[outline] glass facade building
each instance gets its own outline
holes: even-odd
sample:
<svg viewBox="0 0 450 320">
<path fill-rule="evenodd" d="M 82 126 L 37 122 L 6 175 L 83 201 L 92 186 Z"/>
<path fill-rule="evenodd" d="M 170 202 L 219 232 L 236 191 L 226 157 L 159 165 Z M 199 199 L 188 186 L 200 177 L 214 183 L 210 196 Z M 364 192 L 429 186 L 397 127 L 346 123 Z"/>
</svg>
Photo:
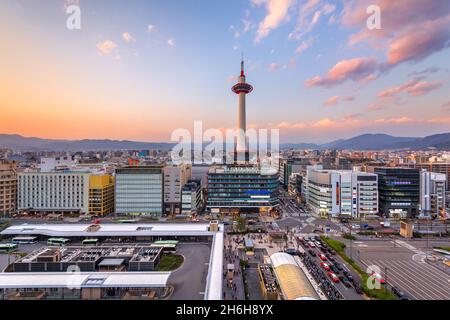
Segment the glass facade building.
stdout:
<svg viewBox="0 0 450 320">
<path fill-rule="evenodd" d="M 399 218 L 412 217 L 418 215 L 420 187 L 420 177 L 418 169 L 404 168 L 395 168 L 379 167 L 374 169 L 374 173 L 378 174 L 379 205 L 380 213 L 387 217 L 395 217 Z"/>
<path fill-rule="evenodd" d="M 163 211 L 163 166 L 139 166 L 133 167 L 131 166 L 118 169 L 116 169 L 115 182 L 115 211 L 120 214 L 151 215 L 162 215 Z"/>
<path fill-rule="evenodd" d="M 207 205 L 209 209 L 222 212 L 229 210 L 236 212 L 250 212 L 257 213 L 266 210 L 266 211 L 278 205 L 278 189 L 279 183 L 277 170 L 273 168 L 263 169 L 255 166 L 241 165 L 226 166 L 214 167 L 209 170 L 207 179 L 208 183 L 208 198 Z"/>
</svg>

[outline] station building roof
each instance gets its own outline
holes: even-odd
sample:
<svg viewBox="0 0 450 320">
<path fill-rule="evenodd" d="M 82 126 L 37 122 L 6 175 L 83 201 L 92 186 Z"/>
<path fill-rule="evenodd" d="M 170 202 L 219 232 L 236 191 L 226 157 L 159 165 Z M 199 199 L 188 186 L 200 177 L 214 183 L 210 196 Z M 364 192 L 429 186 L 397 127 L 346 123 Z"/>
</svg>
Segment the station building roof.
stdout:
<svg viewBox="0 0 450 320">
<path fill-rule="evenodd" d="M 99 237 L 104 236 L 108 237 L 145 236 L 211 236 L 216 233 L 209 230 L 209 224 L 201 223 L 166 223 L 144 224 L 130 224 L 107 223 L 95 225 L 95 230 L 89 230 L 90 224 L 24 224 L 11 226 L 2 231 L 0 235 L 42 235 L 52 237 Z"/>
<path fill-rule="evenodd" d="M 55 288 L 100 288 L 121 287 L 144 288 L 159 288 L 166 287 L 171 272 L 94 272 L 90 273 L 84 272 L 77 273 L 65 272 L 13 273 L 5 272 L 7 273 L 0 273 L 0 289 Z"/>
<path fill-rule="evenodd" d="M 108 223 L 104 224 L 93 225 L 85 224 L 24 224 L 11 226 L 0 232 L 0 235 L 19 236 L 24 235 L 42 235 L 50 237 L 120 237 L 147 236 L 212 236 L 212 244 L 205 293 L 205 300 L 222 300 L 222 285 L 223 281 L 222 276 L 223 250 L 224 240 L 223 236 L 224 226 L 221 224 L 218 225 L 218 231 L 209 231 L 210 224 L 204 223 L 165 223 L 143 224 L 123 224 Z M 15 279 L 7 283 L 12 284 L 12 287 L 19 288 L 22 283 L 33 283 L 34 278 L 39 278 L 39 276 L 31 277 L 32 273 L 22 274 L 12 273 L 2 279 Z M 57 274 L 47 273 L 42 273 L 42 278 L 49 282 L 53 282 L 64 281 L 59 279 L 64 277 Z M 113 280 L 120 279 L 119 275 L 125 275 L 130 273 L 128 272 L 115 273 Z M 131 277 L 130 281 L 139 277 Z M 0 279 L 0 289 L 3 280 Z M 146 273 L 139 272 L 140 276 Z"/>
<path fill-rule="evenodd" d="M 320 298 L 312 286 L 308 279 L 295 260 L 293 256 L 280 252 L 270 256 L 270 261 L 280 286 L 282 292 L 286 300 L 316 300 Z"/>
</svg>

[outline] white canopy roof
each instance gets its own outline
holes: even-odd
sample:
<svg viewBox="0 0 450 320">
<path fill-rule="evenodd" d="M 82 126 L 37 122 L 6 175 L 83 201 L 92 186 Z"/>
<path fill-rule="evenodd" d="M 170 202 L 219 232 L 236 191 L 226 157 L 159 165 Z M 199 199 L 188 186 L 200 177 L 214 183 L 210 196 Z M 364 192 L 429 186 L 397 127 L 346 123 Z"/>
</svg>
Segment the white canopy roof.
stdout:
<svg viewBox="0 0 450 320">
<path fill-rule="evenodd" d="M 154 288 L 165 287 L 171 272 L 101 272 L 89 273 L 83 272 L 79 273 L 63 272 L 16 273 L 6 273 L 0 273 L 0 288 L 4 289 L 11 288 L 72 288 L 70 289 L 97 287 L 103 288 L 114 287 L 127 287 Z"/>
</svg>

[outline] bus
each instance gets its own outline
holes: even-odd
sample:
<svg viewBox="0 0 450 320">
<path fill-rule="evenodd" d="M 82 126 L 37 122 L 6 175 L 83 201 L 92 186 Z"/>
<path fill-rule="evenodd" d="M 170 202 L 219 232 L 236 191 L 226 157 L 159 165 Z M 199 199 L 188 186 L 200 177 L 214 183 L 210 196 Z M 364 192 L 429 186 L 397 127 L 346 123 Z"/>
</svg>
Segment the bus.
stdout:
<svg viewBox="0 0 450 320">
<path fill-rule="evenodd" d="M 98 239 L 85 239 L 82 241 L 82 245 L 85 246 L 94 246 L 98 245 Z"/>
<path fill-rule="evenodd" d="M 117 221 L 120 223 L 135 223 L 138 221 L 134 219 L 121 219 Z"/>
<path fill-rule="evenodd" d="M 151 247 L 162 247 L 164 253 L 168 253 L 173 254 L 177 252 L 176 245 L 174 244 L 156 244 L 154 243 L 149 246 Z"/>
<path fill-rule="evenodd" d="M 31 236 L 21 236 L 19 237 L 15 237 L 12 239 L 12 243 L 17 244 L 33 244 L 37 242 L 37 237 Z"/>
<path fill-rule="evenodd" d="M 178 245 L 179 241 L 175 240 L 161 240 L 159 241 L 155 241 L 154 244 L 157 245 L 165 245 L 169 244 Z"/>
<path fill-rule="evenodd" d="M 10 253 L 18 250 L 18 245 L 14 243 L 2 243 L 4 244 L 0 244 L 0 253 Z"/>
<path fill-rule="evenodd" d="M 47 245 L 50 246 L 63 246 L 67 244 L 70 240 L 65 238 L 51 238 L 47 240 Z"/>
</svg>

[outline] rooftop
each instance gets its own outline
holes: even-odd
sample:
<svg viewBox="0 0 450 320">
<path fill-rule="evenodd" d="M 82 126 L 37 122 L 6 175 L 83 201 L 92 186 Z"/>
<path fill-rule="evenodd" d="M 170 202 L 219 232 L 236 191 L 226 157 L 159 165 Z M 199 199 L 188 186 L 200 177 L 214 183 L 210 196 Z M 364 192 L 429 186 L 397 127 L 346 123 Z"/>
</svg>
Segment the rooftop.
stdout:
<svg viewBox="0 0 450 320">
<path fill-rule="evenodd" d="M 215 233 L 208 230 L 210 224 L 200 223 L 166 223 L 144 224 L 125 224 L 107 223 L 95 225 L 100 227 L 96 230 L 90 231 L 89 228 L 92 225 L 84 224 L 26 224 L 10 226 L 0 233 L 2 235 L 42 235 L 54 237 L 74 237 L 79 236 L 83 237 L 116 236 L 156 236 L 160 235 L 169 236 L 189 236 L 212 235 Z"/>
<path fill-rule="evenodd" d="M 73 288 L 82 288 L 97 287 L 101 288 L 116 287 L 153 288 L 166 287 L 171 272 L 83 272 L 74 274 L 69 272 L 41 272 L 37 273 L 0 273 L 0 288 L 4 289 L 13 288 L 66 288 L 69 286 Z"/>
</svg>

